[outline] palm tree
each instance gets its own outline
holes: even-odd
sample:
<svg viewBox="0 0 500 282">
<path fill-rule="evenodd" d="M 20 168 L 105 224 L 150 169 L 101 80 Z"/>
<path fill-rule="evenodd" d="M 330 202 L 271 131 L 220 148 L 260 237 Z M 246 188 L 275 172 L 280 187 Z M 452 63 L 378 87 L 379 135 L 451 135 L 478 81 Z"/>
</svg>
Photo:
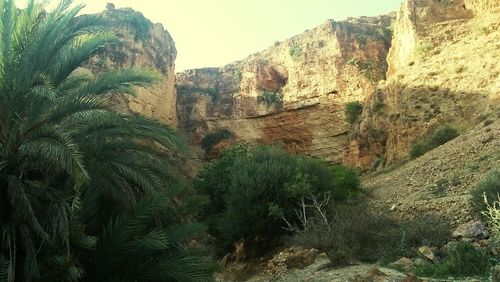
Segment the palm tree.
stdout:
<svg viewBox="0 0 500 282">
<path fill-rule="evenodd" d="M 209 281 L 209 270 L 203 261 L 190 255 L 182 243 L 186 236 L 198 233 L 202 227 L 197 224 L 166 226 L 158 228 L 157 222 L 168 222 L 169 218 L 168 208 L 163 200 L 161 195 L 153 193 L 143 198 L 130 212 L 122 213 L 107 224 L 100 234 L 98 243 L 92 256 L 88 256 L 88 260 L 84 261 L 85 268 L 89 274 L 83 281 L 132 281 Z"/>
<path fill-rule="evenodd" d="M 99 50 L 115 42 L 114 35 L 101 25 L 98 16 L 76 17 L 83 6 L 72 7 L 72 0 L 64 0 L 52 11 L 45 11 L 43 5 L 31 0 L 25 9 L 17 9 L 13 0 L 1 0 L 0 5 L 0 136 L 0 280 L 43 281 L 65 280 L 72 281 L 93 277 L 97 270 L 87 256 L 92 256 L 98 261 L 110 262 L 115 255 L 99 251 L 109 242 L 108 234 L 129 234 L 124 219 L 154 203 L 150 201 L 139 205 L 147 195 L 168 191 L 169 184 L 175 181 L 171 161 L 174 153 L 182 147 L 183 141 L 172 129 L 154 120 L 136 115 L 119 114 L 109 108 L 109 95 L 132 95 L 134 86 L 148 87 L 156 81 L 155 73 L 145 70 L 114 70 L 93 78 L 76 70 Z M 147 281 L 164 281 L 170 271 L 162 260 L 172 259 L 168 252 L 178 253 L 177 262 L 179 267 L 172 271 L 185 273 L 183 280 L 195 280 L 208 277 L 207 272 L 200 264 L 193 264 L 190 255 L 174 240 L 175 246 L 166 247 L 168 236 L 160 221 L 151 221 L 152 213 L 135 218 L 133 222 L 143 224 L 144 228 L 134 231 L 134 238 L 156 232 L 163 235 L 157 238 L 158 269 L 149 270 Z M 127 269 L 133 261 L 124 260 L 119 264 L 113 264 L 114 269 Z M 124 258 L 144 251 L 131 245 Z M 100 273 L 100 279 L 111 281 L 112 277 L 105 278 L 106 273 Z M 134 281 L 142 281 L 139 270 L 135 275 Z M 162 199 L 163 206 L 168 198 Z"/>
</svg>

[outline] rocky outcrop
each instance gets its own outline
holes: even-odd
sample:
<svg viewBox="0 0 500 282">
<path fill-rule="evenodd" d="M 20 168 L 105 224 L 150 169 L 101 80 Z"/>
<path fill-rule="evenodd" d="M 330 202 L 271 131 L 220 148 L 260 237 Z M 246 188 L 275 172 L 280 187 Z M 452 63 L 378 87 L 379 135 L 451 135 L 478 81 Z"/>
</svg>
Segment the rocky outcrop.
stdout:
<svg viewBox="0 0 500 282">
<path fill-rule="evenodd" d="M 282 142 L 286 148 L 293 152 L 299 152 L 319 157 L 334 162 L 340 161 L 348 136 L 349 126 L 344 119 L 344 104 L 351 101 L 362 101 L 373 92 L 378 81 L 383 78 L 387 68 L 386 59 L 390 44 L 390 16 L 350 19 L 344 22 L 329 21 L 318 27 L 307 31 L 283 42 L 277 42 L 271 48 L 224 67 L 190 70 L 177 74 L 177 88 L 178 96 L 177 109 L 180 129 L 186 132 L 193 144 L 198 144 L 208 134 L 223 129 L 229 129 L 234 137 L 234 142 L 257 143 Z"/>
<path fill-rule="evenodd" d="M 361 119 L 351 133 L 344 160 L 348 164 L 365 169 L 379 166 L 406 158 L 412 144 L 426 138 L 432 130 L 442 124 L 447 123 L 457 127 L 463 132 L 481 121 L 495 119 L 499 110 L 500 64 L 500 49 L 497 44 L 500 40 L 500 17 L 499 11 L 500 1 L 469 1 L 465 0 L 443 1 L 421 1 L 405 0 L 398 14 L 394 26 L 394 36 L 388 58 L 388 66 L 387 81 L 379 84 L 376 91 L 367 99 Z"/>
<path fill-rule="evenodd" d="M 117 110 L 124 112 L 138 113 L 155 118 L 161 121 L 175 126 L 177 122 L 175 104 L 176 106 L 176 96 L 174 84 L 175 78 L 174 61 L 176 57 L 176 51 L 173 39 L 161 24 L 153 24 L 140 13 L 129 9 L 115 9 L 114 5 L 108 4 L 106 10 L 99 16 L 109 25 L 120 42 L 105 49 L 91 59 L 85 67 L 89 69 L 94 73 L 99 73 L 110 69 L 131 68 L 142 68 L 154 70 L 160 77 L 159 83 L 149 89 L 137 88 L 135 97 L 112 96 L 112 102 Z"/>
</svg>

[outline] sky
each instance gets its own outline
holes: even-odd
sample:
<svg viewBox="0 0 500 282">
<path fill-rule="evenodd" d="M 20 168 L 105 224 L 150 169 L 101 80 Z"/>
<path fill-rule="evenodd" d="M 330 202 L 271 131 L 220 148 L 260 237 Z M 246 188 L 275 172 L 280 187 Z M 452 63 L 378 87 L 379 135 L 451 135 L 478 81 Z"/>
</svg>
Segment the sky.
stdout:
<svg viewBox="0 0 500 282">
<path fill-rule="evenodd" d="M 162 23 L 165 29 L 169 31 L 175 41 L 177 50 L 176 71 L 181 71 L 188 69 L 206 67 L 218 67 L 244 58 L 251 54 L 265 49 L 274 43 L 301 33 L 306 30 L 322 24 L 328 19 L 341 20 L 353 16 L 373 16 L 385 14 L 398 10 L 402 0 L 77 0 L 73 2 L 86 4 L 85 13 L 94 13 L 104 10 L 107 2 L 115 3 L 116 8 L 129 7 L 141 12 L 152 21 Z"/>
</svg>

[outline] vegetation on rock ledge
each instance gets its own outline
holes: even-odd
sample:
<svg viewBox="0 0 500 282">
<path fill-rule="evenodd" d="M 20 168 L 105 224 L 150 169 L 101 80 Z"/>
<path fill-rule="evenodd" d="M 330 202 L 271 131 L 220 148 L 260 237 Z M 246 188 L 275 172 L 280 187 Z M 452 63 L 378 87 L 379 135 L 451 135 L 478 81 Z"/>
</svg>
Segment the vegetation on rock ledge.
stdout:
<svg viewBox="0 0 500 282">
<path fill-rule="evenodd" d="M 351 125 L 353 125 L 358 119 L 362 113 L 363 111 L 363 105 L 358 101 L 353 101 L 355 102 L 350 102 L 345 104 L 345 111 L 346 121 Z"/>
<path fill-rule="evenodd" d="M 263 103 L 268 106 L 276 105 L 280 105 L 283 101 L 283 95 L 281 92 L 263 91 L 257 96 L 257 102 L 259 103 Z"/>
</svg>

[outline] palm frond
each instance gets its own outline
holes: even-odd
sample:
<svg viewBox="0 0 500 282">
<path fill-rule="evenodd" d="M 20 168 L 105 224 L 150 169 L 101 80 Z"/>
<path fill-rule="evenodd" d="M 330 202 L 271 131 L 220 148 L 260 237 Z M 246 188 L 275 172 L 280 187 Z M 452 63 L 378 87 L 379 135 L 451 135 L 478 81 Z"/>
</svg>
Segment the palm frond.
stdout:
<svg viewBox="0 0 500 282">
<path fill-rule="evenodd" d="M 66 171 L 70 174 L 77 172 L 86 176 L 87 174 L 86 170 L 83 165 L 82 154 L 79 150 L 77 145 L 67 134 L 56 127 L 43 126 L 31 135 L 31 138 L 20 145 L 19 150 L 23 157 L 34 158 L 38 158 L 42 157 L 46 160 L 48 165 L 60 168 Z"/>
</svg>

